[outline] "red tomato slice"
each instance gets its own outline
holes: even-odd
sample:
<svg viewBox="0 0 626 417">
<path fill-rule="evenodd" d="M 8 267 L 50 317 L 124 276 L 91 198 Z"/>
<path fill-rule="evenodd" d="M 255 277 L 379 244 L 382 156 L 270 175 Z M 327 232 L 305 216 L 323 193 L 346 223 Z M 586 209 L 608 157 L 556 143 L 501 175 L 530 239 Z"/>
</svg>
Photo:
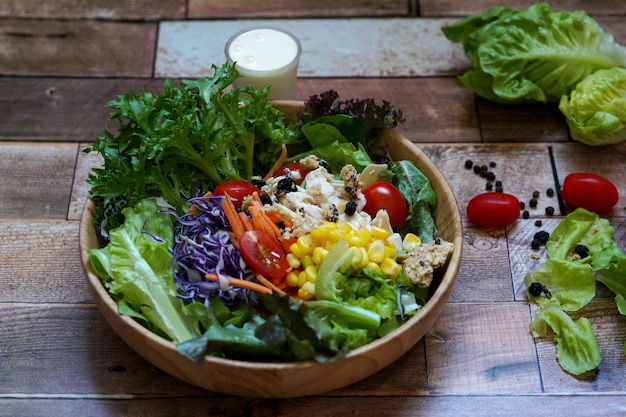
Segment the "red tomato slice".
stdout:
<svg viewBox="0 0 626 417">
<path fill-rule="evenodd" d="M 239 210 L 245 197 L 252 195 L 255 191 L 259 193 L 259 189 L 251 183 L 244 180 L 229 180 L 231 181 L 226 181 L 218 185 L 213 191 L 213 195 L 219 196 L 223 196 L 227 193 L 230 197 L 236 209 Z"/>
<path fill-rule="evenodd" d="M 291 162 L 285 164 L 274 173 L 272 177 L 277 177 L 285 175 L 285 170 L 288 169 L 292 173 L 292 177 L 296 185 L 301 185 L 303 182 L 305 177 L 309 171 L 303 167 L 300 163 L 296 162 Z"/>
<path fill-rule="evenodd" d="M 466 209 L 469 219 L 474 223 L 480 226 L 487 227 L 495 227 L 508 225 L 516 220 L 520 214 L 520 204 L 518 199 L 512 195 L 500 192 L 487 192 L 478 195 L 471 199 Z"/>
<path fill-rule="evenodd" d="M 239 240 L 240 250 L 245 261 L 252 268 L 255 273 L 260 274 L 272 280 L 281 279 L 286 275 L 289 266 L 287 261 L 285 252 L 279 242 L 264 232 L 257 230 L 250 230 L 243 233 Z"/>
<path fill-rule="evenodd" d="M 366 203 L 363 210 L 371 216 L 375 217 L 377 212 L 382 209 L 386 210 L 389 216 L 391 225 L 394 229 L 398 228 L 405 221 L 408 216 L 408 205 L 402 193 L 390 182 L 379 180 L 363 191 L 364 195 L 366 199 Z"/>
<path fill-rule="evenodd" d="M 595 213 L 600 214 L 610 211 L 617 203 L 619 199 L 619 194 L 615 185 L 605 178 L 595 174 L 587 173 L 572 173 L 565 178 L 561 192 L 562 199 L 574 208 L 580 207 Z"/>
</svg>

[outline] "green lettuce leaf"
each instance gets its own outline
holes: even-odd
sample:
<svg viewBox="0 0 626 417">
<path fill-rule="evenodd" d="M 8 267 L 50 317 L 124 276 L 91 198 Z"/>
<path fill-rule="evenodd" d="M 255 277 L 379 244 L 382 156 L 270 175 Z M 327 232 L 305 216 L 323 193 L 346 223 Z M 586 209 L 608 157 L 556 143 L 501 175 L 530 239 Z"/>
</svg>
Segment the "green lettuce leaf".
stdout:
<svg viewBox="0 0 626 417">
<path fill-rule="evenodd" d="M 562 96 L 559 105 L 559 110 L 565 115 L 572 139 L 592 146 L 614 144 L 626 140 L 626 68 L 615 67 L 608 69 L 601 69 L 590 75 L 577 84 L 576 88 L 567 95 Z"/>
<path fill-rule="evenodd" d="M 91 249 L 88 254 L 95 271 L 117 303 L 121 314 L 129 315 L 145 323 L 148 328 L 174 342 L 181 342 L 195 337 L 197 333 L 198 323 L 185 314 L 183 301 L 177 297 L 172 270 L 172 257 L 168 248 L 171 243 L 173 234 L 173 221 L 171 215 L 159 211 L 169 208 L 163 204 L 163 200 L 153 199 L 141 200 L 134 208 L 123 209 L 125 220 L 121 227 L 111 230 L 109 244 L 102 249 Z"/>
<path fill-rule="evenodd" d="M 549 326 L 555 334 L 554 338 L 557 348 L 557 358 L 561 367 L 566 371 L 576 375 L 592 370 L 597 367 L 602 358 L 589 320 L 583 317 L 574 322 L 565 312 L 559 309 L 550 307 L 542 310 L 530 324 L 530 329 L 534 337 L 547 337 Z"/>
<path fill-rule="evenodd" d="M 494 8 L 442 28 L 444 35 L 453 42 L 460 42 L 474 68 L 459 77 L 461 83 L 483 97 L 494 102 L 514 104 L 540 102 L 557 102 L 587 76 L 600 69 L 626 65 L 626 48 L 614 42 L 613 36 L 603 31 L 596 21 L 583 11 L 561 12 L 552 10 L 547 3 L 538 3 L 525 10 L 518 11 L 505 7 Z"/>
<path fill-rule="evenodd" d="M 576 260 L 572 256 L 575 247 L 580 244 L 586 246 L 591 253 L 601 250 L 603 242 L 613 242 L 614 230 L 607 219 L 599 217 L 597 214 L 581 208 L 577 208 L 562 220 L 552 232 L 546 246 L 549 257 L 553 259 L 570 260 L 577 262 L 584 262 L 589 263 L 591 259 Z"/>
<path fill-rule="evenodd" d="M 595 296 L 595 277 L 592 269 L 589 264 L 581 264 L 559 259 L 549 259 L 542 266 L 540 270 L 527 273 L 524 280 L 527 289 L 533 281 L 540 283 L 550 291 L 550 297 L 543 293 L 539 296 L 528 295 L 529 300 L 533 301 L 543 308 L 553 307 L 561 309 L 565 311 L 576 311 L 588 304 Z"/>
</svg>

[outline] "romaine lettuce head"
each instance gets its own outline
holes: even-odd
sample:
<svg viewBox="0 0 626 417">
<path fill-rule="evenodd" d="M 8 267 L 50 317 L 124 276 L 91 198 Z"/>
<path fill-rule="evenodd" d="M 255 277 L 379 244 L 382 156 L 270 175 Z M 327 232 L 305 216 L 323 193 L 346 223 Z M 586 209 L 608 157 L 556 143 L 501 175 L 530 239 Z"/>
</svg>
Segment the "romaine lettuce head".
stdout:
<svg viewBox="0 0 626 417">
<path fill-rule="evenodd" d="M 442 28 L 444 35 L 451 41 L 461 43 L 474 68 L 459 77 L 461 83 L 479 95 L 494 102 L 514 104 L 541 102 L 558 102 L 563 95 L 567 94 L 588 75 L 598 70 L 619 66 L 626 67 L 626 47 L 615 43 L 612 34 L 603 31 L 596 21 L 583 11 L 561 12 L 552 10 L 547 3 L 538 3 L 525 10 L 518 11 L 505 7 L 496 7 L 479 14 L 468 17 L 452 25 Z"/>
<path fill-rule="evenodd" d="M 626 68 L 615 67 L 614 68 L 598 70 L 581 81 L 569 95 L 564 95 L 560 101 L 559 108 L 565 116 L 572 138 L 577 141 L 593 146 L 613 144 L 626 140 Z"/>
</svg>

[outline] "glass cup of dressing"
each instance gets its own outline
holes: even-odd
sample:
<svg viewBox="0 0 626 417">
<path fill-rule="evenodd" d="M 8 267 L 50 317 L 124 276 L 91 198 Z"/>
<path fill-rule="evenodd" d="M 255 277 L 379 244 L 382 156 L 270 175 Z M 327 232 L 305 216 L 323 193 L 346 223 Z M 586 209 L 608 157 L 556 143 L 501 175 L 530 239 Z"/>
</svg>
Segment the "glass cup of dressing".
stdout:
<svg viewBox="0 0 626 417">
<path fill-rule="evenodd" d="M 299 61 L 302 50 L 300 41 L 295 35 L 283 29 L 270 26 L 254 26 L 242 30 L 234 34 L 227 42 L 225 48 L 226 58 L 230 64 L 234 63 L 241 76 L 235 80 L 234 87 L 252 86 L 256 88 L 271 86 L 269 93 L 269 99 L 276 100 L 293 100 L 295 96 L 295 86 Z"/>
</svg>

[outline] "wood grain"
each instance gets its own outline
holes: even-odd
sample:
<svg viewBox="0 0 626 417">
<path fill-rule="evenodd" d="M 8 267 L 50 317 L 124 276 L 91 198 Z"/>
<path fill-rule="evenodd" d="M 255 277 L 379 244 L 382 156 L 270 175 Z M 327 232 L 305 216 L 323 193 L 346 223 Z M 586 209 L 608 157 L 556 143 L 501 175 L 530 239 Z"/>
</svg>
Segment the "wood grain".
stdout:
<svg viewBox="0 0 626 417">
<path fill-rule="evenodd" d="M 72 21 L 22 19 L 2 19 L 0 27 L 0 44 L 4 45 L 0 51 L 0 75 L 51 76 L 89 76 L 93 77 L 118 76 L 150 77 L 152 73 L 157 27 L 155 23 L 136 23 L 95 21 L 91 20 Z"/>
<path fill-rule="evenodd" d="M 79 223 L 61 220 L 36 220 L 19 222 L 2 219 L 0 223 L 0 257 L 3 261 L 0 277 L 0 303 L 80 303 L 93 302 L 85 281 L 81 265 L 77 256 L 78 246 L 77 240 Z"/>
<path fill-rule="evenodd" d="M 0 218 L 16 218 L 65 219 L 67 212 L 67 205 L 71 191 L 76 158 L 77 145 L 65 143 L 53 144 L 18 142 L 14 143 L 0 142 L 0 201 Z"/>
<path fill-rule="evenodd" d="M 0 16 L 36 19 L 74 19 L 78 20 L 85 19 L 110 20 L 145 20 L 176 19 L 185 18 L 186 5 L 184 0 L 130 0 L 122 2 L 112 2 L 104 0 L 85 1 L 65 0 L 54 0 L 43 3 L 37 0 L 4 0 L 0 5 Z"/>
<path fill-rule="evenodd" d="M 452 0 L 419 0 L 421 16 L 464 16 L 482 12 L 492 7 L 505 5 L 518 10 L 525 9 L 538 2 L 534 0 L 509 0 L 505 2 L 494 0 L 476 0 L 460 2 Z M 563 11 L 584 10 L 591 15 L 607 15 L 626 14 L 626 4 L 620 0 L 594 1 L 596 0 L 554 0 L 549 3 L 553 9 Z"/>
<path fill-rule="evenodd" d="M 269 1 L 255 0 L 234 0 L 226 2 L 217 0 L 190 0 L 188 7 L 188 16 L 193 19 L 206 18 L 233 18 L 287 17 L 294 18 L 309 17 L 370 16 L 406 16 L 409 12 L 406 0 L 360 0 L 338 3 L 331 0 L 320 0 L 313 2 L 305 0 L 273 0 Z"/>
</svg>

